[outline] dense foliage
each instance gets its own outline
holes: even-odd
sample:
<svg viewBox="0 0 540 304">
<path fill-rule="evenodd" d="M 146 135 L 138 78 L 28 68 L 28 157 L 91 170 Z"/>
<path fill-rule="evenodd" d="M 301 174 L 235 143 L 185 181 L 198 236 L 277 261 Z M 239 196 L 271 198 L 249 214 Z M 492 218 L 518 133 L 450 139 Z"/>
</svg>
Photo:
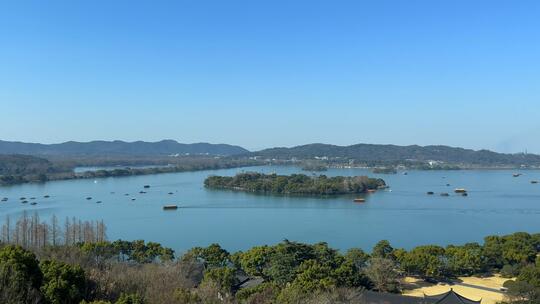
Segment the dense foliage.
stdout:
<svg viewBox="0 0 540 304">
<path fill-rule="evenodd" d="M 68 245 L 64 242 L 37 247 L 31 241 L 24 247 L 0 242 L 0 302 L 9 304 L 32 303 L 54 304 L 61 303 L 127 304 L 164 303 L 170 304 L 243 303 L 279 304 L 284 303 L 362 303 L 360 295 L 364 289 L 388 292 L 401 292 L 400 279 L 408 275 L 439 280 L 450 280 L 458 276 L 468 276 L 494 272 L 518 277 L 504 284 L 508 289 L 508 302 L 524 304 L 537 303 L 540 297 L 540 235 L 519 232 L 511 235 L 486 237 L 484 244 L 473 243 L 447 246 L 426 245 L 407 250 L 395 248 L 386 240 L 378 242 L 369 254 L 358 248 L 353 248 L 343 253 L 329 247 L 326 243 L 306 244 L 286 240 L 274 245 L 257 246 L 245 251 L 231 253 L 217 244 L 193 248 L 177 259 L 172 250 L 157 243 L 140 241 L 84 242 Z"/>
<path fill-rule="evenodd" d="M 237 190 L 260 193 L 283 194 L 291 195 L 295 194 L 302 195 L 325 195 L 348 194 L 362 193 L 370 189 L 377 189 L 386 186 L 385 182 L 381 179 L 369 178 L 364 176 L 346 177 L 341 176 L 333 177 L 329 177 L 322 175 L 316 177 L 312 177 L 302 174 L 293 174 L 288 176 L 273 174 L 251 173 L 241 173 L 233 177 L 223 176 L 210 176 L 204 181 L 205 187 L 217 189 L 224 189 Z"/>
</svg>

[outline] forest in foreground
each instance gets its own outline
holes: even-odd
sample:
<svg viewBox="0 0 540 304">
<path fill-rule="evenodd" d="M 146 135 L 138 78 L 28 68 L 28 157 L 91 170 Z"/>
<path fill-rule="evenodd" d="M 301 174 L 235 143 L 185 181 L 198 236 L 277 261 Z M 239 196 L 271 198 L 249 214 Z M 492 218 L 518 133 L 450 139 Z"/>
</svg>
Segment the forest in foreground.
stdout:
<svg viewBox="0 0 540 304">
<path fill-rule="evenodd" d="M 365 290 L 395 293 L 401 292 L 400 279 L 406 276 L 445 281 L 460 276 L 471 276 L 498 273 L 507 278 L 517 278 L 506 282 L 508 303 L 538 303 L 540 297 L 540 234 L 516 233 L 504 236 L 487 236 L 482 244 L 472 243 L 442 247 L 435 245 L 418 246 L 410 250 L 395 248 L 387 241 L 379 241 L 369 253 L 357 248 L 341 252 L 330 247 L 326 243 L 306 244 L 286 240 L 274 245 L 257 246 L 243 252 L 229 252 L 217 244 L 195 248 L 176 256 L 173 250 L 155 242 L 117 240 L 113 242 L 106 240 L 106 227 L 102 221 L 86 222 L 75 219 L 66 219 L 61 225 L 55 217 L 48 221 L 42 221 L 37 214 L 30 216 L 25 214 L 16 220 L 7 218 L 2 228 L 0 248 L 0 303 L 92 303 L 96 304 L 163 303 L 363 303 L 361 295 Z"/>
</svg>

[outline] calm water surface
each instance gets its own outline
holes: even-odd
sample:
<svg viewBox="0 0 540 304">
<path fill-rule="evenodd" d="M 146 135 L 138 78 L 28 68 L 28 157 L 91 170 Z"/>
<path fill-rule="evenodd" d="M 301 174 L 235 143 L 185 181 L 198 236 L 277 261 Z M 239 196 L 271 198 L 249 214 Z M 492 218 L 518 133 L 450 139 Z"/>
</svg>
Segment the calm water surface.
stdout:
<svg viewBox="0 0 540 304">
<path fill-rule="evenodd" d="M 54 214 L 61 219 L 69 216 L 88 220 L 103 219 L 107 225 L 109 239 L 142 239 L 160 242 L 181 252 L 195 246 L 204 246 L 215 242 L 232 251 L 246 249 L 256 245 L 277 243 L 284 239 L 308 242 L 326 241 L 333 247 L 344 249 L 355 247 L 369 249 L 379 240 L 388 238 L 394 246 L 409 248 L 418 245 L 431 243 L 443 245 L 451 243 L 460 244 L 471 241 L 481 241 L 484 236 L 491 234 L 503 234 L 517 231 L 540 232 L 540 184 L 531 184 L 530 180 L 540 180 L 540 171 L 523 171 L 524 175 L 517 178 L 512 177 L 513 171 L 409 171 L 407 175 L 375 175 L 364 169 L 332 169 L 323 173 L 327 175 L 366 175 L 383 177 L 391 187 L 391 191 L 381 191 L 367 196 L 366 204 L 354 204 L 349 197 L 320 198 L 264 196 L 237 192 L 208 190 L 203 187 L 203 181 L 209 174 L 230 175 L 243 171 L 274 172 L 288 174 L 302 171 L 293 167 L 265 167 L 244 168 L 87 180 L 74 180 L 0 187 L 0 197 L 8 197 L 10 201 L 0 203 L 0 223 L 7 215 L 18 216 L 25 210 L 38 212 L 43 219 Z M 21 196 L 38 198 L 35 206 L 21 204 L 19 200 Z M 469 197 L 454 195 L 453 189 L 458 187 L 468 188 Z M 162 211 L 163 204 L 177 204 L 183 207 L 175 211 Z M 450 197 L 440 197 L 439 192 L 450 192 Z M 426 191 L 434 191 L 437 195 L 427 196 Z M 151 185 L 151 189 L 142 189 L 146 184 Z M 51 195 L 50 199 L 43 199 L 43 195 Z M 103 204 L 95 204 L 99 199 Z M 139 194 L 143 190 L 148 193 Z"/>
</svg>

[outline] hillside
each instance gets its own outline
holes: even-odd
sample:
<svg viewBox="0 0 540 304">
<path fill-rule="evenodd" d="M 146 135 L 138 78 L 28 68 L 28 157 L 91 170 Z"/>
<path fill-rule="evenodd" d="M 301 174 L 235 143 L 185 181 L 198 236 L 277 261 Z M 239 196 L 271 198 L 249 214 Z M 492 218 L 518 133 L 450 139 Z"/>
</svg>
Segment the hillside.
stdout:
<svg viewBox="0 0 540 304">
<path fill-rule="evenodd" d="M 273 148 L 251 153 L 252 156 L 258 156 L 266 158 L 287 159 L 295 158 L 302 159 L 312 159 L 316 157 L 322 157 L 348 159 L 353 159 L 357 161 L 372 162 L 421 161 L 426 161 L 430 160 L 456 164 L 471 164 L 489 166 L 507 165 L 516 166 L 524 165 L 535 166 L 540 165 L 540 155 L 528 154 L 510 154 L 498 153 L 487 150 L 481 150 L 477 151 L 469 149 L 458 148 L 446 146 L 421 146 L 415 145 L 407 146 L 387 145 L 365 144 L 359 144 L 348 146 L 340 146 L 324 144 L 310 144 L 289 148 Z"/>
<path fill-rule="evenodd" d="M 57 144 L 44 144 L 0 141 L 0 154 L 15 154 L 53 156 L 110 156 L 115 155 L 130 156 L 155 156 L 177 154 L 203 154 L 227 156 L 249 152 L 242 147 L 224 144 L 217 144 L 201 143 L 187 144 L 179 143 L 173 140 L 164 140 L 157 142 L 148 142 L 138 141 L 134 142 L 114 141 L 68 142 Z"/>
<path fill-rule="evenodd" d="M 59 170 L 54 164 L 49 161 L 45 159 L 26 155 L 0 155 L 0 175 L 13 175 L 36 174 L 56 172 Z"/>
</svg>

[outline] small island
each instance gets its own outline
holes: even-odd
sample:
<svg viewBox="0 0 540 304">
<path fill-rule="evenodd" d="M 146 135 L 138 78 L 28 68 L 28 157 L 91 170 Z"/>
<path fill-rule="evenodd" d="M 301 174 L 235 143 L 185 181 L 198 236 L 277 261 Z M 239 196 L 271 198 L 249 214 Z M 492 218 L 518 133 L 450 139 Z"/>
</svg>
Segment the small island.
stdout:
<svg viewBox="0 0 540 304">
<path fill-rule="evenodd" d="M 370 178 L 366 176 L 362 176 L 346 177 L 342 176 L 330 177 L 322 175 L 312 177 L 302 174 L 283 175 L 249 172 L 238 174 L 232 177 L 228 176 L 210 176 L 204 180 L 205 187 L 212 189 L 223 189 L 259 193 L 285 195 L 319 195 L 323 196 L 330 195 L 357 194 L 386 187 L 385 181 L 378 178 Z"/>
<path fill-rule="evenodd" d="M 397 174 L 397 171 L 395 167 L 376 167 L 374 168 L 373 168 L 372 172 L 376 174 Z"/>
</svg>

